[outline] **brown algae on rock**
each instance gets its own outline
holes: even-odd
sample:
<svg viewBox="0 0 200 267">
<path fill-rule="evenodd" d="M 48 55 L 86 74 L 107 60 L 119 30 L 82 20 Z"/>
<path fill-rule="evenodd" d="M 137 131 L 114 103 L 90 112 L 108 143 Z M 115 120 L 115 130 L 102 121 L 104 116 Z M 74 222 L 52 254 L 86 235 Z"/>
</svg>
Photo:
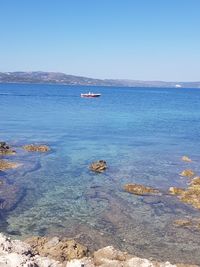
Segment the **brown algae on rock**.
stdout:
<svg viewBox="0 0 200 267">
<path fill-rule="evenodd" d="M 188 162 L 192 162 L 192 161 L 188 156 L 184 156 L 180 159 L 182 159 L 182 161 Z"/>
<path fill-rule="evenodd" d="M 0 145 L 0 155 L 15 155 L 16 153 L 17 152 L 12 149 L 11 148 L 6 142 L 2 142 L 1 140 Z"/>
<path fill-rule="evenodd" d="M 193 178 L 190 183 L 190 185 L 194 185 L 192 186 L 196 185 L 200 185 L 200 176 L 196 176 L 198 177 Z"/>
<path fill-rule="evenodd" d="M 200 177 L 196 177 L 192 179 L 188 188 L 184 189 L 173 187 L 172 186 L 169 190 L 170 194 L 175 195 L 177 195 L 179 199 L 183 202 L 191 205 L 195 208 L 200 209 Z"/>
<path fill-rule="evenodd" d="M 47 256 L 53 259 L 58 261 L 63 262 L 74 259 L 79 259 L 88 256 L 89 251 L 88 250 L 85 246 L 78 243 L 74 240 L 65 238 L 61 238 L 61 239 L 57 237 L 52 238 L 40 237 L 34 237 L 26 239 L 26 242 L 31 245 L 32 248 L 41 256 L 47 257 Z"/>
<path fill-rule="evenodd" d="M 28 145 L 22 146 L 24 147 L 22 148 L 29 152 L 48 152 L 50 149 L 50 147 L 46 145 L 37 145 L 32 144 Z"/>
<path fill-rule="evenodd" d="M 200 209 L 200 186 L 198 185 L 192 185 L 194 186 L 190 186 L 180 197 L 180 200 L 185 203 L 190 204 L 194 207 L 198 209 Z"/>
<path fill-rule="evenodd" d="M 188 177 L 192 177 L 196 174 L 190 169 L 185 169 L 187 170 L 183 170 L 180 174 L 180 176 Z"/>
<path fill-rule="evenodd" d="M 4 171 L 8 169 L 13 169 L 18 167 L 22 165 L 21 164 L 13 162 L 11 162 L 4 160 L 0 160 L 0 171 Z"/>
<path fill-rule="evenodd" d="M 124 190 L 127 192 L 137 195 L 155 195 L 160 194 L 159 190 L 155 189 L 151 187 L 146 186 L 138 184 L 128 184 L 124 185 Z"/>
<path fill-rule="evenodd" d="M 98 160 L 100 161 L 94 162 L 89 166 L 89 169 L 95 172 L 101 173 L 105 171 L 107 169 L 107 165 L 106 161 L 102 160 Z"/>
</svg>

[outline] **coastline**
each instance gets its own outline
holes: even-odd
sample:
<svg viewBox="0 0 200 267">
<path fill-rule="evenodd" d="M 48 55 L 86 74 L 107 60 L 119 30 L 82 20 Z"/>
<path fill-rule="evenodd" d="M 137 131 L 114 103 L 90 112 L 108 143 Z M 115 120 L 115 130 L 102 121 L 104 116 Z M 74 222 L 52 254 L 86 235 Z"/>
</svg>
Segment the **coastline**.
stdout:
<svg viewBox="0 0 200 267">
<path fill-rule="evenodd" d="M 132 88 L 130 87 L 137 88 L 169 88 L 173 89 L 192 88 L 200 88 L 200 81 L 174 81 L 152 80 L 143 80 L 121 79 L 103 79 L 86 77 L 82 76 L 72 75 L 56 72 L 34 71 L 27 72 L 21 71 L 17 71 L 15 72 L 0 72 L 0 84 L 6 83 L 30 84 L 50 84 L 57 85 L 80 86 L 86 86 L 90 87 L 92 86 L 97 87 L 95 86 L 102 87 L 127 87 Z"/>
<path fill-rule="evenodd" d="M 72 240 L 65 239 L 64 243 L 63 241 L 57 237 L 48 239 L 42 238 L 33 238 L 32 240 L 36 241 L 39 248 L 33 245 L 17 240 L 13 240 L 6 236 L 0 233 L 0 267 L 14 267 L 18 266 L 25 267 L 197 267 L 198 265 L 179 264 L 181 263 L 172 264 L 169 262 L 159 262 L 137 257 L 115 249 L 114 247 L 110 246 L 105 247 L 96 251 L 92 254 L 83 246 Z M 31 243 L 30 239 L 28 243 Z"/>
<path fill-rule="evenodd" d="M 1 82 L 0 80 L 0 85 L 40 85 L 58 86 L 69 87 L 88 88 L 90 89 L 91 87 L 98 88 L 104 88 L 108 89 L 117 88 L 121 89 L 119 88 L 140 89 L 163 89 L 177 90 L 192 89 L 196 90 L 200 89 L 200 87 L 190 86 L 179 88 L 172 86 L 157 86 L 151 85 L 153 86 L 143 85 L 138 86 L 136 85 L 102 85 L 84 84 L 72 84 L 68 83 L 48 82 L 49 83 L 43 82 L 16 82 Z"/>
</svg>

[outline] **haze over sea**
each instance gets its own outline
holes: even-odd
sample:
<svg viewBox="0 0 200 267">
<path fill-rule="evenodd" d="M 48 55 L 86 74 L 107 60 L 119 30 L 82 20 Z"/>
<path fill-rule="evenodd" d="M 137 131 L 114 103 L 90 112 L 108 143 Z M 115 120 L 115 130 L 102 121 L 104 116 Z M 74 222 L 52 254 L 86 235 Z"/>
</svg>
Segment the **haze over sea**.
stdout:
<svg viewBox="0 0 200 267">
<path fill-rule="evenodd" d="M 107 245 L 113 245 L 118 248 L 143 257 L 152 257 L 156 259 L 200 264 L 200 231 L 174 227 L 173 220 L 191 217 L 200 218 L 199 212 L 188 205 L 183 204 L 175 197 L 170 197 L 166 194 L 159 196 L 137 196 L 124 192 L 123 187 L 125 183 L 136 183 L 152 186 L 166 192 L 170 186 L 186 187 L 188 180 L 179 176 L 180 172 L 189 167 L 200 175 L 200 137 L 199 133 L 200 125 L 200 90 L 196 89 L 136 88 L 76 87 L 53 85 L 0 84 L 0 101 L 1 105 L 0 120 L 0 139 L 16 147 L 19 153 L 6 158 L 24 164 L 20 167 L 1 174 L 1 178 L 18 187 L 23 191 L 23 197 L 19 199 L 14 208 L 1 216 L 0 232 L 8 233 L 14 237 L 19 238 L 35 235 L 59 235 L 76 238 L 94 249 Z M 51 152 L 46 154 L 29 153 L 21 150 L 21 146 L 30 143 L 48 144 L 51 148 Z M 94 174 L 88 169 L 89 163 L 103 158 L 108 164 L 108 170 L 102 174 Z M 80 94 L 90 90 L 103 94 L 99 99 L 86 99 L 80 98 Z M 193 161 L 189 164 L 180 160 L 183 155 L 189 156 Z"/>
</svg>

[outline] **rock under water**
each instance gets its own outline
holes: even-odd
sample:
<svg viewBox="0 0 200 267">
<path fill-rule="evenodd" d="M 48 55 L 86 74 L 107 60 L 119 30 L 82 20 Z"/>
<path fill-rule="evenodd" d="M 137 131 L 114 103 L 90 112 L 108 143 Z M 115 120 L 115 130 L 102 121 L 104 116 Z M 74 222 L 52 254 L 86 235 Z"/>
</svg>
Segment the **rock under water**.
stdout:
<svg viewBox="0 0 200 267">
<path fill-rule="evenodd" d="M 151 187 L 146 186 L 138 184 L 127 184 L 124 186 L 124 190 L 127 192 L 137 195 L 153 195 L 161 193 L 158 191 L 160 190 L 155 189 Z"/>
<path fill-rule="evenodd" d="M 12 162 L 5 160 L 0 160 L 0 171 L 4 171 L 8 169 L 14 169 L 20 166 L 21 164 L 13 162 Z"/>
<path fill-rule="evenodd" d="M 24 149 L 29 152 L 46 152 L 50 151 L 50 147 L 46 145 L 39 145 L 29 144 L 31 145 L 27 145 L 23 146 Z"/>
<path fill-rule="evenodd" d="M 12 155 L 16 154 L 16 151 L 11 148 L 6 142 L 2 142 L 1 140 L 0 145 L 0 155 Z"/>
<path fill-rule="evenodd" d="M 182 159 L 182 161 L 188 162 L 192 162 L 192 160 L 187 156 L 183 156 Z"/>
<path fill-rule="evenodd" d="M 196 174 L 192 171 L 194 170 L 188 169 L 184 170 L 180 173 L 180 176 L 191 177 L 192 177 Z"/>
<path fill-rule="evenodd" d="M 91 168 L 89 169 L 95 172 L 101 173 L 105 171 L 107 169 L 107 165 L 106 161 L 102 160 L 98 160 L 100 161 L 94 162 L 92 163 L 89 168 Z"/>
<path fill-rule="evenodd" d="M 9 184 L 5 181 L 2 181 L 1 179 L 0 192 L 0 213 L 10 211 L 14 209 L 23 198 L 25 194 L 25 189 L 13 184 Z"/>
<path fill-rule="evenodd" d="M 173 222 L 174 226 L 179 227 L 187 228 L 192 230 L 196 230 L 200 231 L 200 218 L 183 218 L 185 219 L 180 219 L 176 220 Z"/>
<path fill-rule="evenodd" d="M 171 187 L 169 190 L 170 193 L 174 195 L 177 195 L 180 200 L 184 203 L 192 205 L 194 208 L 199 209 L 200 209 L 200 177 L 196 177 L 192 179 L 189 185 L 186 189 L 177 188 L 175 187 Z"/>
</svg>

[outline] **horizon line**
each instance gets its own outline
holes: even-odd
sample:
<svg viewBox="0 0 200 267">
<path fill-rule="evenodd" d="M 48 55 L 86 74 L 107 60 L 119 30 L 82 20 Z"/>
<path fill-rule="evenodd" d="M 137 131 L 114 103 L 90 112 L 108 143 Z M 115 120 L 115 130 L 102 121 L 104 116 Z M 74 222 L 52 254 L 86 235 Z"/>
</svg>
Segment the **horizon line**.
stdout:
<svg viewBox="0 0 200 267">
<path fill-rule="evenodd" d="M 123 81 L 127 81 L 144 82 L 156 82 L 173 83 L 193 83 L 200 82 L 200 80 L 190 81 L 192 80 L 182 81 L 178 81 L 168 80 L 170 81 L 164 80 L 154 80 L 156 79 L 150 80 L 148 78 L 148 80 L 125 78 L 96 78 L 88 76 L 85 76 L 77 74 L 71 74 L 60 71 L 49 71 L 39 70 L 27 71 L 21 70 L 17 70 L 15 71 L 0 71 L 0 73 L 6 73 L 4 74 L 13 73 L 48 73 L 52 73 L 63 74 L 65 75 L 78 77 L 82 78 L 86 78 L 90 79 L 106 81 L 107 80 Z"/>
</svg>

